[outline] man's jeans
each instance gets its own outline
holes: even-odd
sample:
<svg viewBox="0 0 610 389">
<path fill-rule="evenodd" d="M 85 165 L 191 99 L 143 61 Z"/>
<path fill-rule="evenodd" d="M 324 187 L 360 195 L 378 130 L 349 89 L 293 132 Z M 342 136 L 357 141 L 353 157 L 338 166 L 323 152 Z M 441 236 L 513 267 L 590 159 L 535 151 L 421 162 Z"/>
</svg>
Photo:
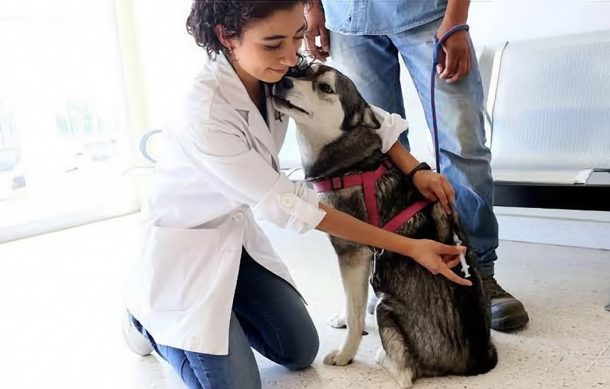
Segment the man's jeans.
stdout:
<svg viewBox="0 0 610 389">
<path fill-rule="evenodd" d="M 155 351 L 168 361 L 190 389 L 252 389 L 261 387 L 261 381 L 257 364 L 251 346 L 267 358 L 291 370 L 299 370 L 310 366 L 317 354 L 319 346 L 319 338 L 315 327 L 299 294 L 285 281 L 267 270 L 253 260 L 244 249 L 242 256 L 230 324 L 229 339 L 229 354 L 224 356 L 204 354 L 186 351 L 155 343 L 153 337 L 134 319 L 135 325 L 151 342 Z"/>
<path fill-rule="evenodd" d="M 448 177 L 456 193 L 456 206 L 469 238 L 469 242 L 477 255 L 484 276 L 493 274 L 498 242 L 498 224 L 492 208 L 493 186 L 490 163 L 491 154 L 485 143 L 482 84 L 475 54 L 472 48 L 472 67 L 468 76 L 454 84 L 449 84 L 437 77 L 435 91 L 442 173 Z M 370 103 L 391 112 L 405 116 L 399 73 L 399 55 L 401 55 L 414 82 L 425 112 L 428 125 L 432 130 L 432 121 L 430 103 L 430 81 L 435 34 L 440 24 L 440 20 L 407 31 L 384 36 L 361 35 L 347 35 L 331 32 L 331 57 L 334 66 L 353 80 L 363 97 Z M 399 141 L 409 149 L 406 130 Z"/>
</svg>

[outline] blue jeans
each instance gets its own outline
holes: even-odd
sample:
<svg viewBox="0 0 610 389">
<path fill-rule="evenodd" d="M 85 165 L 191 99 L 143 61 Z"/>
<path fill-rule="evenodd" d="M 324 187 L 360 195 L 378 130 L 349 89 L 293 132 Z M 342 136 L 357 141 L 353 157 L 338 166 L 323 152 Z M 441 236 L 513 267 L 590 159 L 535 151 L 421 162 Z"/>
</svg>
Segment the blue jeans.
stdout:
<svg viewBox="0 0 610 389">
<path fill-rule="evenodd" d="M 491 174 L 491 152 L 485 145 L 483 105 L 483 89 L 475 53 L 472 48 L 472 67 L 468 76 L 453 85 L 437 78 L 435 91 L 442 173 L 449 179 L 456 193 L 456 206 L 469 239 L 469 243 L 477 255 L 483 275 L 493 275 L 498 243 L 498 225 L 493 210 L 493 182 Z M 391 112 L 397 113 L 404 117 L 405 113 L 400 80 L 399 54 L 402 57 L 413 80 L 424 109 L 428 126 L 432 128 L 430 101 L 430 78 L 434 45 L 434 36 L 442 20 L 438 20 L 404 32 L 388 35 L 347 35 L 331 32 L 331 56 L 334 66 L 353 80 L 363 97 L 370 103 Z M 408 132 L 401 134 L 400 142 L 409 149 Z"/>
<path fill-rule="evenodd" d="M 169 362 L 190 389 L 240 389 L 261 388 L 261 381 L 257 365 L 251 346 L 267 358 L 291 370 L 299 370 L 310 366 L 317 354 L 319 346 L 318 334 L 300 295 L 285 281 L 256 263 L 243 249 L 230 323 L 228 355 L 212 355 L 186 351 L 156 343 L 151 335 L 135 320 L 136 327 L 150 340 L 156 352 Z"/>
</svg>

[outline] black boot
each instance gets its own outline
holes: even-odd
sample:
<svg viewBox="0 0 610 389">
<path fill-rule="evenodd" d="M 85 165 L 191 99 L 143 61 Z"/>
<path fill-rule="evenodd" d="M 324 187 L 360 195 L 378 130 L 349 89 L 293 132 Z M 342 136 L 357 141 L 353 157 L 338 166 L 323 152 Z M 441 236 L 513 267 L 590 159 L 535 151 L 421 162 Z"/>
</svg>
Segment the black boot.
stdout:
<svg viewBox="0 0 610 389">
<path fill-rule="evenodd" d="M 529 317 L 522 303 L 507 292 L 499 285 L 493 276 L 483 276 L 482 279 L 484 288 L 491 301 L 491 328 L 498 331 L 510 331 L 522 328 L 528 323 Z"/>
</svg>

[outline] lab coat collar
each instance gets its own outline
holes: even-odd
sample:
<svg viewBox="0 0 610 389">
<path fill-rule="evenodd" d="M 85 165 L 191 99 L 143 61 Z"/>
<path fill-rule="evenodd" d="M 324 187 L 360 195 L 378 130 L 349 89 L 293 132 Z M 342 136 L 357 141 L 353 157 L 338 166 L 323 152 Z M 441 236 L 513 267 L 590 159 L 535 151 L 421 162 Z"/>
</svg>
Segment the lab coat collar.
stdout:
<svg viewBox="0 0 610 389">
<path fill-rule="evenodd" d="M 223 53 L 222 52 L 217 55 L 215 60 L 210 61 L 210 66 L 219 88 L 227 99 L 230 105 L 237 109 L 248 111 L 257 110 L 256 106 L 250 99 L 246 89 L 233 68 Z"/>
<path fill-rule="evenodd" d="M 211 70 L 223 95 L 225 96 L 229 104 L 237 110 L 246 111 L 248 115 L 250 128 L 251 133 L 259 139 L 269 150 L 273 156 L 274 162 L 277 168 L 279 166 L 277 145 L 275 143 L 273 135 L 275 126 L 279 126 L 282 120 L 288 120 L 277 113 L 271 103 L 270 92 L 270 88 L 265 88 L 266 98 L 266 111 L 268 124 L 267 124 L 255 105 L 251 100 L 246 89 L 233 68 L 223 53 L 219 53 L 214 61 L 210 61 Z"/>
</svg>

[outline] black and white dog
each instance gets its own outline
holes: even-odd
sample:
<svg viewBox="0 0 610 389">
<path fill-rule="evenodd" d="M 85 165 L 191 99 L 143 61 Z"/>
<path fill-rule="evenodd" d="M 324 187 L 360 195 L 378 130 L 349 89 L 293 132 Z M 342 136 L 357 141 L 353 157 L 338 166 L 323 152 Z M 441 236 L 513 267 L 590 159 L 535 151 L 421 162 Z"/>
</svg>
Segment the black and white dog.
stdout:
<svg viewBox="0 0 610 389">
<path fill-rule="evenodd" d="M 467 256 L 473 287 L 456 285 L 443 277 L 435 276 L 411 259 L 388 251 L 376 259 L 373 272 L 373 252 L 370 247 L 333 237 L 329 237 L 338 257 L 347 303 L 346 312 L 347 334 L 342 346 L 325 357 L 324 364 L 345 365 L 352 361 L 360 344 L 364 328 L 369 276 L 379 300 L 376 315 L 383 348 L 377 353 L 377 361 L 385 367 L 403 388 L 411 387 L 413 380 L 421 376 L 458 375 L 473 375 L 487 372 L 497 364 L 497 352 L 490 338 L 490 302 L 483 290 L 476 259 L 468 249 Z M 333 68 L 320 64 L 298 67 L 273 87 L 273 102 L 278 111 L 293 118 L 297 125 L 297 133 L 306 179 L 312 181 L 326 180 L 354 173 L 372 171 L 384 164 L 385 155 L 381 151 L 381 140 L 375 131 L 380 124 L 372 109 L 361 96 L 352 81 Z M 437 203 L 424 207 L 395 231 L 405 236 L 431 239 L 454 245 L 454 233 L 466 245 L 466 238 L 458 223 L 457 215 L 450 218 Z M 375 183 L 380 222 L 385 223 L 404 208 L 422 198 L 409 177 L 394 167 L 388 167 Z M 363 187 L 355 186 L 320 192 L 321 200 L 357 218 L 369 221 Z"/>
</svg>

